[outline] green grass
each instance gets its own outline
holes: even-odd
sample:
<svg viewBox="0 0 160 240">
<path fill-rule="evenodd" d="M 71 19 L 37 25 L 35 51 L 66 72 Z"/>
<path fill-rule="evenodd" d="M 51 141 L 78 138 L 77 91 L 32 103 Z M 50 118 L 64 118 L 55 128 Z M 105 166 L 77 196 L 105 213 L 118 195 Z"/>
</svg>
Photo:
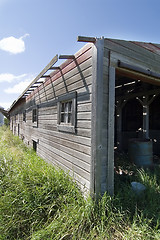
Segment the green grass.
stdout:
<svg viewBox="0 0 160 240">
<path fill-rule="evenodd" d="M 118 163 L 120 168 L 128 173 L 134 173 L 123 178 L 117 173 L 115 177 L 115 196 L 111 197 L 105 194 L 97 203 L 90 198 L 84 199 L 80 190 L 68 175 L 61 170 L 57 170 L 36 155 L 32 149 L 27 148 L 19 138 L 12 135 L 8 128 L 2 126 L 0 129 L 0 240 L 11 239 L 42 240 L 48 239 L 61 240 L 68 240 L 73 239 L 77 240 L 108 239 L 137 239 L 160 239 L 160 186 L 160 170 L 159 166 L 152 170 L 146 169 L 138 169 L 127 160 L 124 156 L 118 155 Z M 130 184 L 131 181 L 139 181 L 146 186 L 146 191 L 140 195 L 136 195 L 132 191 Z"/>
</svg>

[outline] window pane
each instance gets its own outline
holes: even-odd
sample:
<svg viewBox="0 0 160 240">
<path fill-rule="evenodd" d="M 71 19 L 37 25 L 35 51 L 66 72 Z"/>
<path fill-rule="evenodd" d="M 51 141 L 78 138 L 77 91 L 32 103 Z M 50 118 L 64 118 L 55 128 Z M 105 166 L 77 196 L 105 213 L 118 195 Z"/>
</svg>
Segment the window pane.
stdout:
<svg viewBox="0 0 160 240">
<path fill-rule="evenodd" d="M 73 105 L 72 104 L 72 99 L 68 99 L 70 100 L 62 102 L 60 104 L 60 123 L 67 124 L 71 125 L 72 123 L 72 119 L 73 115 L 72 110 Z"/>
<path fill-rule="evenodd" d="M 37 109 L 33 109 L 33 122 L 36 122 L 37 120 Z"/>
<path fill-rule="evenodd" d="M 64 113 L 62 113 L 61 116 L 61 122 L 64 122 Z"/>
<path fill-rule="evenodd" d="M 72 106 L 72 102 L 71 100 L 68 104 L 68 111 L 71 112 Z"/>
<path fill-rule="evenodd" d="M 65 106 L 64 112 L 68 112 L 68 103 L 66 101 Z"/>
<path fill-rule="evenodd" d="M 72 114 L 70 112 L 68 115 L 68 123 L 71 123 Z"/>
<path fill-rule="evenodd" d="M 61 112 L 64 112 L 64 103 L 61 103 Z"/>
<path fill-rule="evenodd" d="M 64 116 L 64 122 L 67 123 L 68 123 L 68 113 L 65 113 Z"/>
</svg>

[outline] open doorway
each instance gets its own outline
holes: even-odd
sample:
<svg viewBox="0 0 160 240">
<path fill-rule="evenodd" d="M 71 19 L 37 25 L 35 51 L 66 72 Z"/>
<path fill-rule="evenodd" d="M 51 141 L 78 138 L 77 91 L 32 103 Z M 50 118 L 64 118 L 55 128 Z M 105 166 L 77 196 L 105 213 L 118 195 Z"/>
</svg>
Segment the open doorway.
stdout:
<svg viewBox="0 0 160 240">
<path fill-rule="evenodd" d="M 150 83 L 146 83 L 146 82 L 128 77 L 122 75 L 116 74 L 115 89 L 115 101 L 116 105 L 115 110 L 115 147 L 120 151 L 128 152 L 128 145 L 129 139 L 134 138 L 149 138 L 153 139 L 153 148 L 156 154 L 160 154 L 160 150 L 156 146 L 160 139 L 160 114 L 158 110 L 160 103 L 160 87 Z"/>
</svg>

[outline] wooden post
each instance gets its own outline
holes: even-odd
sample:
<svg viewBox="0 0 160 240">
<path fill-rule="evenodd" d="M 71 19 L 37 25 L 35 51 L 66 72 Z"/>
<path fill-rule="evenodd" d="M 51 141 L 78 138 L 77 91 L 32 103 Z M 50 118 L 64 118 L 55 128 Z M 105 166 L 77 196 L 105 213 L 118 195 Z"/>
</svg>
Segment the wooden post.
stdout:
<svg viewBox="0 0 160 240">
<path fill-rule="evenodd" d="M 92 161 L 91 164 L 91 192 L 94 193 L 97 199 L 107 191 L 111 196 L 114 191 L 114 119 L 115 97 L 115 69 L 110 67 L 106 64 L 104 64 L 104 39 L 98 39 L 93 47 L 93 61 L 92 65 L 93 69 L 92 95 L 92 124 L 91 147 L 92 145 L 91 152 Z"/>
<path fill-rule="evenodd" d="M 117 146 L 118 150 L 121 150 L 122 144 L 122 139 L 121 141 L 122 137 L 121 139 L 122 135 L 122 101 L 119 101 L 117 105 L 116 117 L 117 121 Z"/>
<path fill-rule="evenodd" d="M 107 145 L 107 149 L 108 155 L 106 161 L 107 159 L 107 173 L 106 180 L 107 184 L 106 189 L 110 195 L 113 195 L 114 193 L 114 124 L 115 100 L 115 68 L 109 66 L 108 85 L 108 107 L 108 133 L 107 140 L 108 144 Z"/>
<path fill-rule="evenodd" d="M 147 139 L 149 138 L 149 105 L 145 104 L 144 106 L 143 104 L 143 137 Z"/>
<path fill-rule="evenodd" d="M 90 187 L 90 191 L 93 196 L 98 199 L 101 194 L 101 155 L 102 147 L 101 143 L 102 135 L 101 127 L 102 125 L 102 118 L 99 116 L 102 116 L 103 112 L 103 104 L 102 106 L 103 100 L 102 94 L 103 84 L 103 60 L 104 44 L 104 40 L 97 39 L 96 43 L 93 47 L 92 65 L 93 71 L 92 73 L 93 77 L 92 86 L 92 107 L 91 130 L 92 128 L 91 135 L 91 174 Z"/>
<path fill-rule="evenodd" d="M 143 108 L 143 138 L 148 139 L 149 137 L 149 109 L 148 96 L 146 96 L 148 95 L 144 96 L 143 100 L 142 100 L 137 97 L 137 98 L 141 104 Z"/>
</svg>

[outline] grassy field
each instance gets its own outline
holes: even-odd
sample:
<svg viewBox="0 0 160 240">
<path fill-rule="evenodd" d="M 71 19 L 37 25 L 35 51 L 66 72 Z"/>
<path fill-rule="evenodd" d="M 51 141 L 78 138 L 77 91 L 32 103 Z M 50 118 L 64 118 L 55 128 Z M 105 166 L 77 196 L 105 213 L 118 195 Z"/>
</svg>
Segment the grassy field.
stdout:
<svg viewBox="0 0 160 240">
<path fill-rule="evenodd" d="M 151 170 L 136 169 L 133 164 L 128 164 L 128 160 L 125 156 L 120 154 L 116 156 L 115 183 L 115 194 L 112 198 L 105 193 L 102 199 L 95 203 L 91 198 L 84 199 L 79 189 L 69 176 L 61 170 L 57 170 L 38 157 L 32 149 L 29 149 L 5 127 L 1 127 L 0 130 L 0 240 L 11 239 L 52 240 L 68 240 L 72 239 L 79 240 L 104 239 L 102 240 L 113 239 L 128 239 L 132 240 L 145 239 L 160 239 L 160 170 L 159 166 Z M 138 181 L 142 183 L 147 187 L 143 194 L 137 195 L 132 191 L 130 181 Z"/>
</svg>

